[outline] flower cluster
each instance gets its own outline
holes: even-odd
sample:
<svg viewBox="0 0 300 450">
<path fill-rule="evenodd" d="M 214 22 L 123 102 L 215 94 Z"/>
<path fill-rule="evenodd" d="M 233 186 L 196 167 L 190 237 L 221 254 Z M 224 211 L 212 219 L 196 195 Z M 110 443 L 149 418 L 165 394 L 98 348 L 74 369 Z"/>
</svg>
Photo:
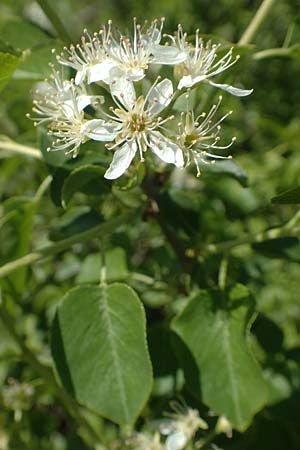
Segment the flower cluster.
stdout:
<svg viewBox="0 0 300 450">
<path fill-rule="evenodd" d="M 234 57 L 232 48 L 219 56 L 220 46 L 202 40 L 197 29 L 194 43 L 192 43 L 180 24 L 175 35 L 162 35 L 164 19 L 152 21 L 149 27 L 146 22 L 141 26 L 134 17 L 132 35 L 123 34 L 117 29 L 113 29 L 111 20 L 97 32 L 91 36 L 86 29 L 80 43 L 67 49 L 56 55 L 59 70 L 53 64 L 51 77 L 37 89 L 33 107 L 35 125 L 47 124 L 53 143 L 49 150 L 61 150 L 76 156 L 81 145 L 90 140 L 103 142 L 108 150 L 113 152 L 112 161 L 104 176 L 109 179 L 117 179 L 128 169 L 137 154 L 142 162 L 150 149 L 155 159 L 172 164 L 179 168 L 195 163 L 198 176 L 200 172 L 199 163 L 212 161 L 223 156 L 212 154 L 213 149 L 221 150 L 226 149 L 235 141 L 234 137 L 229 144 L 222 146 L 218 144 L 221 123 L 229 113 L 212 122 L 221 102 L 221 97 L 207 114 L 191 109 L 187 100 L 186 111 L 181 113 L 177 121 L 178 108 L 172 113 L 173 104 L 182 96 L 189 96 L 190 91 L 206 83 L 237 96 L 245 96 L 250 94 L 252 90 L 244 90 L 225 84 L 217 84 L 211 79 L 236 63 L 239 57 Z M 176 89 L 172 80 L 155 75 L 161 66 L 167 66 L 178 81 Z M 74 72 L 74 78 L 64 78 L 65 70 Z"/>
<path fill-rule="evenodd" d="M 161 421 L 159 432 L 156 431 L 154 435 L 141 432 L 135 433 L 127 440 L 127 444 L 131 450 L 182 450 L 186 448 L 188 444 L 192 441 L 196 434 L 200 429 L 204 430 L 208 430 L 208 425 L 199 415 L 198 410 L 187 407 L 185 403 L 176 401 L 171 404 L 173 412 L 171 413 L 166 413 L 167 418 Z"/>
<path fill-rule="evenodd" d="M 13 379 L 8 379 L 8 385 L 3 388 L 2 393 L 2 400 L 5 407 L 9 409 L 14 411 L 14 417 L 16 421 L 20 421 L 22 417 L 22 411 L 30 409 L 32 405 L 32 401 L 34 393 L 34 389 L 30 384 L 26 383 L 20 383 Z"/>
<path fill-rule="evenodd" d="M 212 436 L 216 436 L 224 433 L 228 438 L 232 438 L 232 425 L 225 416 L 220 416 L 217 421 L 213 430 L 209 430 L 208 423 L 201 418 L 197 409 L 189 408 L 182 398 L 181 398 L 179 401 L 172 401 L 170 404 L 172 411 L 171 413 L 165 413 L 166 418 L 152 423 L 152 433 L 145 431 L 133 432 L 125 441 L 126 448 L 133 450 L 182 450 L 192 448 L 207 448 L 207 444 L 211 442 L 211 448 L 217 448 L 211 441 Z M 120 441 L 115 448 L 125 448 Z M 215 416 L 213 412 L 209 411 L 208 415 Z"/>
</svg>

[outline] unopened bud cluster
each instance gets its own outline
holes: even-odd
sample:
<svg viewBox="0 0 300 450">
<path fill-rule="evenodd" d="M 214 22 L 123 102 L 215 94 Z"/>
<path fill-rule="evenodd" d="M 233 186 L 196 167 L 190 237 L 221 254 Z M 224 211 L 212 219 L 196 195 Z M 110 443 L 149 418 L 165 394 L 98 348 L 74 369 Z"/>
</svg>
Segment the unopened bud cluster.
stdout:
<svg viewBox="0 0 300 450">
<path fill-rule="evenodd" d="M 152 154 L 155 160 L 172 164 L 180 168 L 188 166 L 191 162 L 195 164 L 199 175 L 201 162 L 208 163 L 228 156 L 219 156 L 220 151 L 231 146 L 235 139 L 224 145 L 220 145 L 221 123 L 230 113 L 220 116 L 218 111 L 222 97 L 206 112 L 191 109 L 189 98 L 193 89 L 200 89 L 205 83 L 238 96 L 246 96 L 252 92 L 212 81 L 215 77 L 235 64 L 240 57 L 233 55 L 233 47 L 220 55 L 220 46 L 203 41 L 197 29 L 193 43 L 179 24 L 175 35 L 163 34 L 164 19 L 153 21 L 148 27 L 146 22 L 141 26 L 134 17 L 132 35 L 124 35 L 109 22 L 92 36 L 86 29 L 79 44 L 64 49 L 62 53 L 56 55 L 57 64 L 52 66 L 52 75 L 36 91 L 33 110 L 33 119 L 36 125 L 46 124 L 54 142 L 48 151 L 59 150 L 77 155 L 81 145 L 90 140 L 105 143 L 106 149 L 112 152 L 112 161 L 104 176 L 109 179 L 116 179 L 126 171 L 136 157 L 143 161 Z M 184 112 L 180 113 L 173 105 L 181 96 L 185 105 Z M 165 66 L 169 66 L 170 78 L 163 78 L 157 74 Z M 74 74 L 74 78 L 63 76 L 71 70 Z M 99 151 L 103 150 L 103 146 L 99 146 Z"/>
</svg>

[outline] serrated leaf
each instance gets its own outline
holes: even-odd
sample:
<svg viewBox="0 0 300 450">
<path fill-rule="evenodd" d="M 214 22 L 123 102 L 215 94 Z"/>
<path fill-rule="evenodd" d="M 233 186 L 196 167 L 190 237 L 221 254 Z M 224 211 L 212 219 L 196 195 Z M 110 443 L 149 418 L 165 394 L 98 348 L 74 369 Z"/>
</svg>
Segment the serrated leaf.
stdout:
<svg viewBox="0 0 300 450">
<path fill-rule="evenodd" d="M 99 196 L 104 193 L 107 193 L 110 189 L 110 185 L 104 177 L 105 169 L 100 166 L 86 165 L 76 169 L 68 176 L 63 185 L 62 192 L 62 203 L 65 208 L 73 196 L 77 192 L 82 192 L 88 195 L 94 195 Z"/>
<path fill-rule="evenodd" d="M 98 413 L 120 424 L 132 424 L 142 409 L 150 393 L 152 382 L 152 371 L 145 338 L 145 315 L 142 304 L 133 290 L 124 284 L 116 283 L 108 286 L 98 287 L 79 287 L 71 290 L 64 297 L 58 309 L 52 330 L 52 353 L 59 376 L 65 388 L 75 396 L 78 401 Z"/>
<path fill-rule="evenodd" d="M 202 399 L 216 414 L 226 416 L 235 429 L 242 431 L 248 427 L 254 414 L 259 411 L 266 401 L 266 389 L 261 370 L 251 354 L 247 340 L 250 326 L 253 320 L 254 310 L 254 303 L 246 287 L 237 284 L 228 294 L 226 298 L 218 291 L 201 292 L 189 302 L 182 312 L 173 322 L 172 328 L 180 339 L 179 343 L 174 348 L 182 362 L 185 373 L 187 385 L 194 395 Z"/>
<path fill-rule="evenodd" d="M 278 195 L 272 198 L 271 201 L 274 204 L 299 204 L 300 202 L 300 186 L 296 188 L 295 188 L 285 191 Z"/>
</svg>

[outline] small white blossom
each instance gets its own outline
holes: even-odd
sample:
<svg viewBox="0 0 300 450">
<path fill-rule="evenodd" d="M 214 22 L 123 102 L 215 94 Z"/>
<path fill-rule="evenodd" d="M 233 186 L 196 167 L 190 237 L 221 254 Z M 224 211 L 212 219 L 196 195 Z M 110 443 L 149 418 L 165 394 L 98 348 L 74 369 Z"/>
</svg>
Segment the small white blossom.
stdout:
<svg viewBox="0 0 300 450">
<path fill-rule="evenodd" d="M 201 82 L 205 82 L 238 96 L 249 95 L 252 91 L 239 89 L 230 85 L 213 83 L 210 79 L 234 65 L 239 57 L 234 57 L 232 48 L 222 56 L 218 55 L 219 46 L 202 40 L 197 29 L 194 45 L 190 43 L 180 24 L 176 36 L 169 36 L 171 41 L 162 46 L 164 18 L 159 21 L 154 19 L 148 27 L 146 21 L 142 27 L 134 17 L 132 34 L 123 34 L 117 29 L 112 30 L 112 22 L 102 26 L 99 32 L 92 35 L 85 30 L 80 44 L 66 48 L 56 58 L 59 64 L 75 71 L 75 79 L 64 78 L 52 65 L 52 75 L 44 83 L 40 83 L 35 93 L 33 112 L 35 125 L 47 125 L 49 134 L 54 138 L 50 150 L 59 150 L 77 155 L 80 145 L 90 140 L 105 142 L 108 149 L 113 151 L 113 159 L 104 176 L 109 179 L 117 179 L 126 171 L 137 153 L 143 162 L 145 153 L 148 149 L 164 162 L 173 164 L 177 167 L 188 166 L 193 160 L 200 176 L 200 162 L 213 163 L 217 159 L 225 157 L 210 153 L 209 149 L 217 150 L 226 149 L 234 142 L 235 138 L 226 146 L 219 146 L 220 125 L 230 112 L 214 123 L 214 116 L 219 107 L 221 100 L 211 108 L 207 115 L 203 114 L 195 117 L 194 111 L 189 109 L 181 115 L 177 137 L 164 127 L 165 123 L 175 117 L 170 113 L 172 101 L 175 97 L 171 80 L 158 77 L 146 95 L 137 96 L 134 84 L 145 77 L 150 65 L 174 65 L 179 79 L 176 95 L 183 87 L 188 89 Z M 105 111 L 99 105 L 104 102 L 104 97 L 90 94 L 98 87 L 93 86 L 93 91 L 89 92 L 90 84 L 98 82 L 106 90 L 114 105 Z M 143 86 L 138 85 L 137 89 L 139 93 Z"/>
<path fill-rule="evenodd" d="M 22 412 L 31 408 L 33 399 L 34 391 L 33 387 L 27 382 L 21 383 L 13 379 L 8 379 L 9 384 L 3 387 L 2 391 L 3 403 L 5 407 L 14 411 L 14 417 L 16 421 L 20 421 L 22 417 Z"/>
<path fill-rule="evenodd" d="M 162 17 L 159 28 L 157 19 L 153 20 L 150 27 L 144 32 L 140 24 L 137 23 L 136 18 L 133 18 L 133 36 L 131 37 L 120 33 L 119 38 L 112 36 L 108 46 L 108 51 L 109 57 L 117 64 L 118 70 L 113 72 L 121 78 L 124 77 L 128 80 L 135 82 L 140 80 L 145 77 L 145 72 L 148 68 L 150 63 L 155 64 L 161 64 L 174 65 L 180 63 L 185 59 L 186 55 L 178 49 L 167 46 L 160 45 L 162 35 L 162 31 L 164 20 Z"/>
<path fill-rule="evenodd" d="M 219 417 L 215 428 L 217 433 L 222 433 L 226 434 L 227 437 L 230 438 L 232 437 L 232 425 L 226 417 L 222 415 L 222 416 Z"/>
<path fill-rule="evenodd" d="M 216 45 L 209 41 L 206 44 L 200 36 L 199 38 L 199 30 L 196 30 L 195 45 L 193 45 L 187 41 L 187 33 L 183 32 L 182 26 L 178 24 L 178 30 L 175 37 L 169 36 L 172 42 L 172 45 L 178 49 L 181 53 L 186 53 L 186 58 L 180 67 L 179 65 L 178 72 L 181 78 L 178 85 L 178 89 L 189 88 L 200 82 L 206 81 L 211 85 L 217 87 L 237 96 L 246 96 L 251 94 L 252 90 L 244 90 L 225 84 L 217 84 L 209 80 L 224 71 L 236 63 L 239 59 L 239 55 L 234 58 L 233 55 L 233 47 L 223 56 L 218 59 L 218 52 L 220 45 Z"/>
<path fill-rule="evenodd" d="M 170 104 L 173 94 L 173 87 L 171 81 L 167 79 L 159 81 L 159 77 L 148 92 L 145 98 L 141 96 L 137 99 L 134 87 L 130 84 L 131 88 L 121 91 L 119 82 L 111 86 L 111 93 L 117 105 L 117 108 L 111 108 L 111 114 L 107 114 L 107 120 L 99 119 L 95 119 L 88 122 L 85 129 L 86 135 L 92 139 L 100 141 L 109 142 L 116 141 L 112 144 L 106 144 L 106 147 L 111 150 L 116 148 L 112 162 L 109 168 L 105 174 L 105 178 L 112 179 L 120 177 L 128 168 L 136 153 L 139 152 L 141 161 L 145 160 L 143 155 L 149 147 L 163 162 L 175 164 L 178 167 L 182 167 L 184 163 L 182 151 L 179 146 L 161 133 L 160 129 L 165 122 L 174 118 L 171 115 L 164 119 L 158 115 Z"/>
<path fill-rule="evenodd" d="M 164 447 L 160 441 L 160 438 L 159 433 L 155 433 L 153 437 L 147 434 L 143 433 L 135 433 L 128 441 L 129 446 L 130 445 L 131 450 L 164 450 Z"/>
<path fill-rule="evenodd" d="M 95 82 L 103 81 L 109 85 L 110 77 L 110 71 L 115 65 L 107 55 L 107 49 L 111 34 L 111 21 L 108 25 L 108 31 L 104 26 L 98 33 L 94 33 L 92 37 L 85 28 L 84 33 L 81 39 L 81 44 L 71 45 L 70 48 L 65 47 L 63 52 L 56 57 L 58 62 L 63 65 L 70 67 L 76 70 L 75 84 L 79 85 L 86 80 L 88 84 Z"/>
<path fill-rule="evenodd" d="M 83 86 L 78 87 L 71 81 L 63 79 L 61 73 L 56 70 L 52 65 L 52 72 L 50 79 L 46 79 L 44 83 L 41 83 L 39 87 L 35 92 L 35 98 L 33 102 L 34 106 L 32 111 L 38 115 L 38 116 L 33 119 L 36 126 L 47 122 L 51 122 L 62 119 L 63 120 L 68 119 L 72 120 L 72 118 L 77 116 L 81 112 L 89 105 L 96 102 L 102 103 L 104 100 L 102 96 L 89 96 Z M 31 118 L 31 116 L 27 113 L 27 117 Z"/>
<path fill-rule="evenodd" d="M 63 150 L 67 153 L 73 152 L 73 156 L 75 157 L 81 144 L 89 140 L 85 133 L 85 129 L 87 121 L 84 117 L 84 108 L 91 104 L 96 105 L 103 102 L 103 97 L 87 95 L 84 87 L 74 85 L 74 82 L 63 80 L 59 72 L 53 69 L 51 77 L 43 86 L 42 93 L 39 89 L 35 92 L 36 98 L 34 101 L 33 111 L 37 116 L 33 118 L 35 126 L 48 122 L 48 134 L 56 138 L 52 146 L 47 149 L 48 151 L 53 150 Z M 30 118 L 30 115 L 26 115 Z"/>
<path fill-rule="evenodd" d="M 193 160 L 197 168 L 197 176 L 200 176 L 199 162 L 208 163 L 214 163 L 216 159 L 231 159 L 231 156 L 225 157 L 208 152 L 209 149 L 222 150 L 229 148 L 237 138 L 233 137 L 230 143 L 224 146 L 220 146 L 218 143 L 220 139 L 219 134 L 221 130 L 221 123 L 233 112 L 230 111 L 215 122 L 212 121 L 222 101 L 222 97 L 220 96 L 217 103 L 213 105 L 208 114 L 204 113 L 195 118 L 193 110 L 181 114 L 181 120 L 178 125 L 179 129 L 177 141 L 185 153 L 187 159 L 186 163 L 187 167 L 191 162 Z"/>
<path fill-rule="evenodd" d="M 0 429 L 0 450 L 9 450 L 9 437 L 5 430 Z"/>
<path fill-rule="evenodd" d="M 166 450 L 182 450 L 187 444 L 194 436 L 198 429 L 202 429 L 206 430 L 208 427 L 207 423 L 199 416 L 198 410 L 190 408 L 177 402 L 173 402 L 172 407 L 175 412 L 167 415 L 172 419 L 168 423 L 161 426 L 161 433 L 167 436 L 166 443 L 165 441 Z"/>
</svg>

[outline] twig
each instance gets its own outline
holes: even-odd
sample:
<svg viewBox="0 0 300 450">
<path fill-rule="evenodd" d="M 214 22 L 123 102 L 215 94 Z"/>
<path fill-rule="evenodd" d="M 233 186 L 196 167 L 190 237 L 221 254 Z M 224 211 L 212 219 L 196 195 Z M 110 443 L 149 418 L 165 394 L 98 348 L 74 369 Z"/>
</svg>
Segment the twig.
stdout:
<svg viewBox="0 0 300 450">
<path fill-rule="evenodd" d="M 63 23 L 60 19 L 58 15 L 50 5 L 47 0 L 37 0 L 37 2 L 53 26 L 57 33 L 60 38 L 64 41 L 71 42 L 71 38 Z"/>
<path fill-rule="evenodd" d="M 263 0 L 262 4 L 261 5 L 258 9 L 255 15 L 248 26 L 237 44 L 242 45 L 250 44 L 252 41 L 258 30 L 268 15 L 275 2 L 275 0 Z"/>
<path fill-rule="evenodd" d="M 21 267 L 23 267 L 35 263 L 48 256 L 50 256 L 65 250 L 77 243 L 89 240 L 99 235 L 103 236 L 114 231 L 114 229 L 126 222 L 129 218 L 129 213 L 125 213 L 119 217 L 91 228 L 89 230 L 82 232 L 53 244 L 48 245 L 38 250 L 8 263 L 0 267 L 0 279 Z"/>
<path fill-rule="evenodd" d="M 38 149 L 20 144 L 16 142 L 9 140 L 0 140 L 0 149 L 6 150 L 25 156 L 33 157 L 37 159 L 42 159 L 42 155 L 40 151 Z"/>
</svg>

